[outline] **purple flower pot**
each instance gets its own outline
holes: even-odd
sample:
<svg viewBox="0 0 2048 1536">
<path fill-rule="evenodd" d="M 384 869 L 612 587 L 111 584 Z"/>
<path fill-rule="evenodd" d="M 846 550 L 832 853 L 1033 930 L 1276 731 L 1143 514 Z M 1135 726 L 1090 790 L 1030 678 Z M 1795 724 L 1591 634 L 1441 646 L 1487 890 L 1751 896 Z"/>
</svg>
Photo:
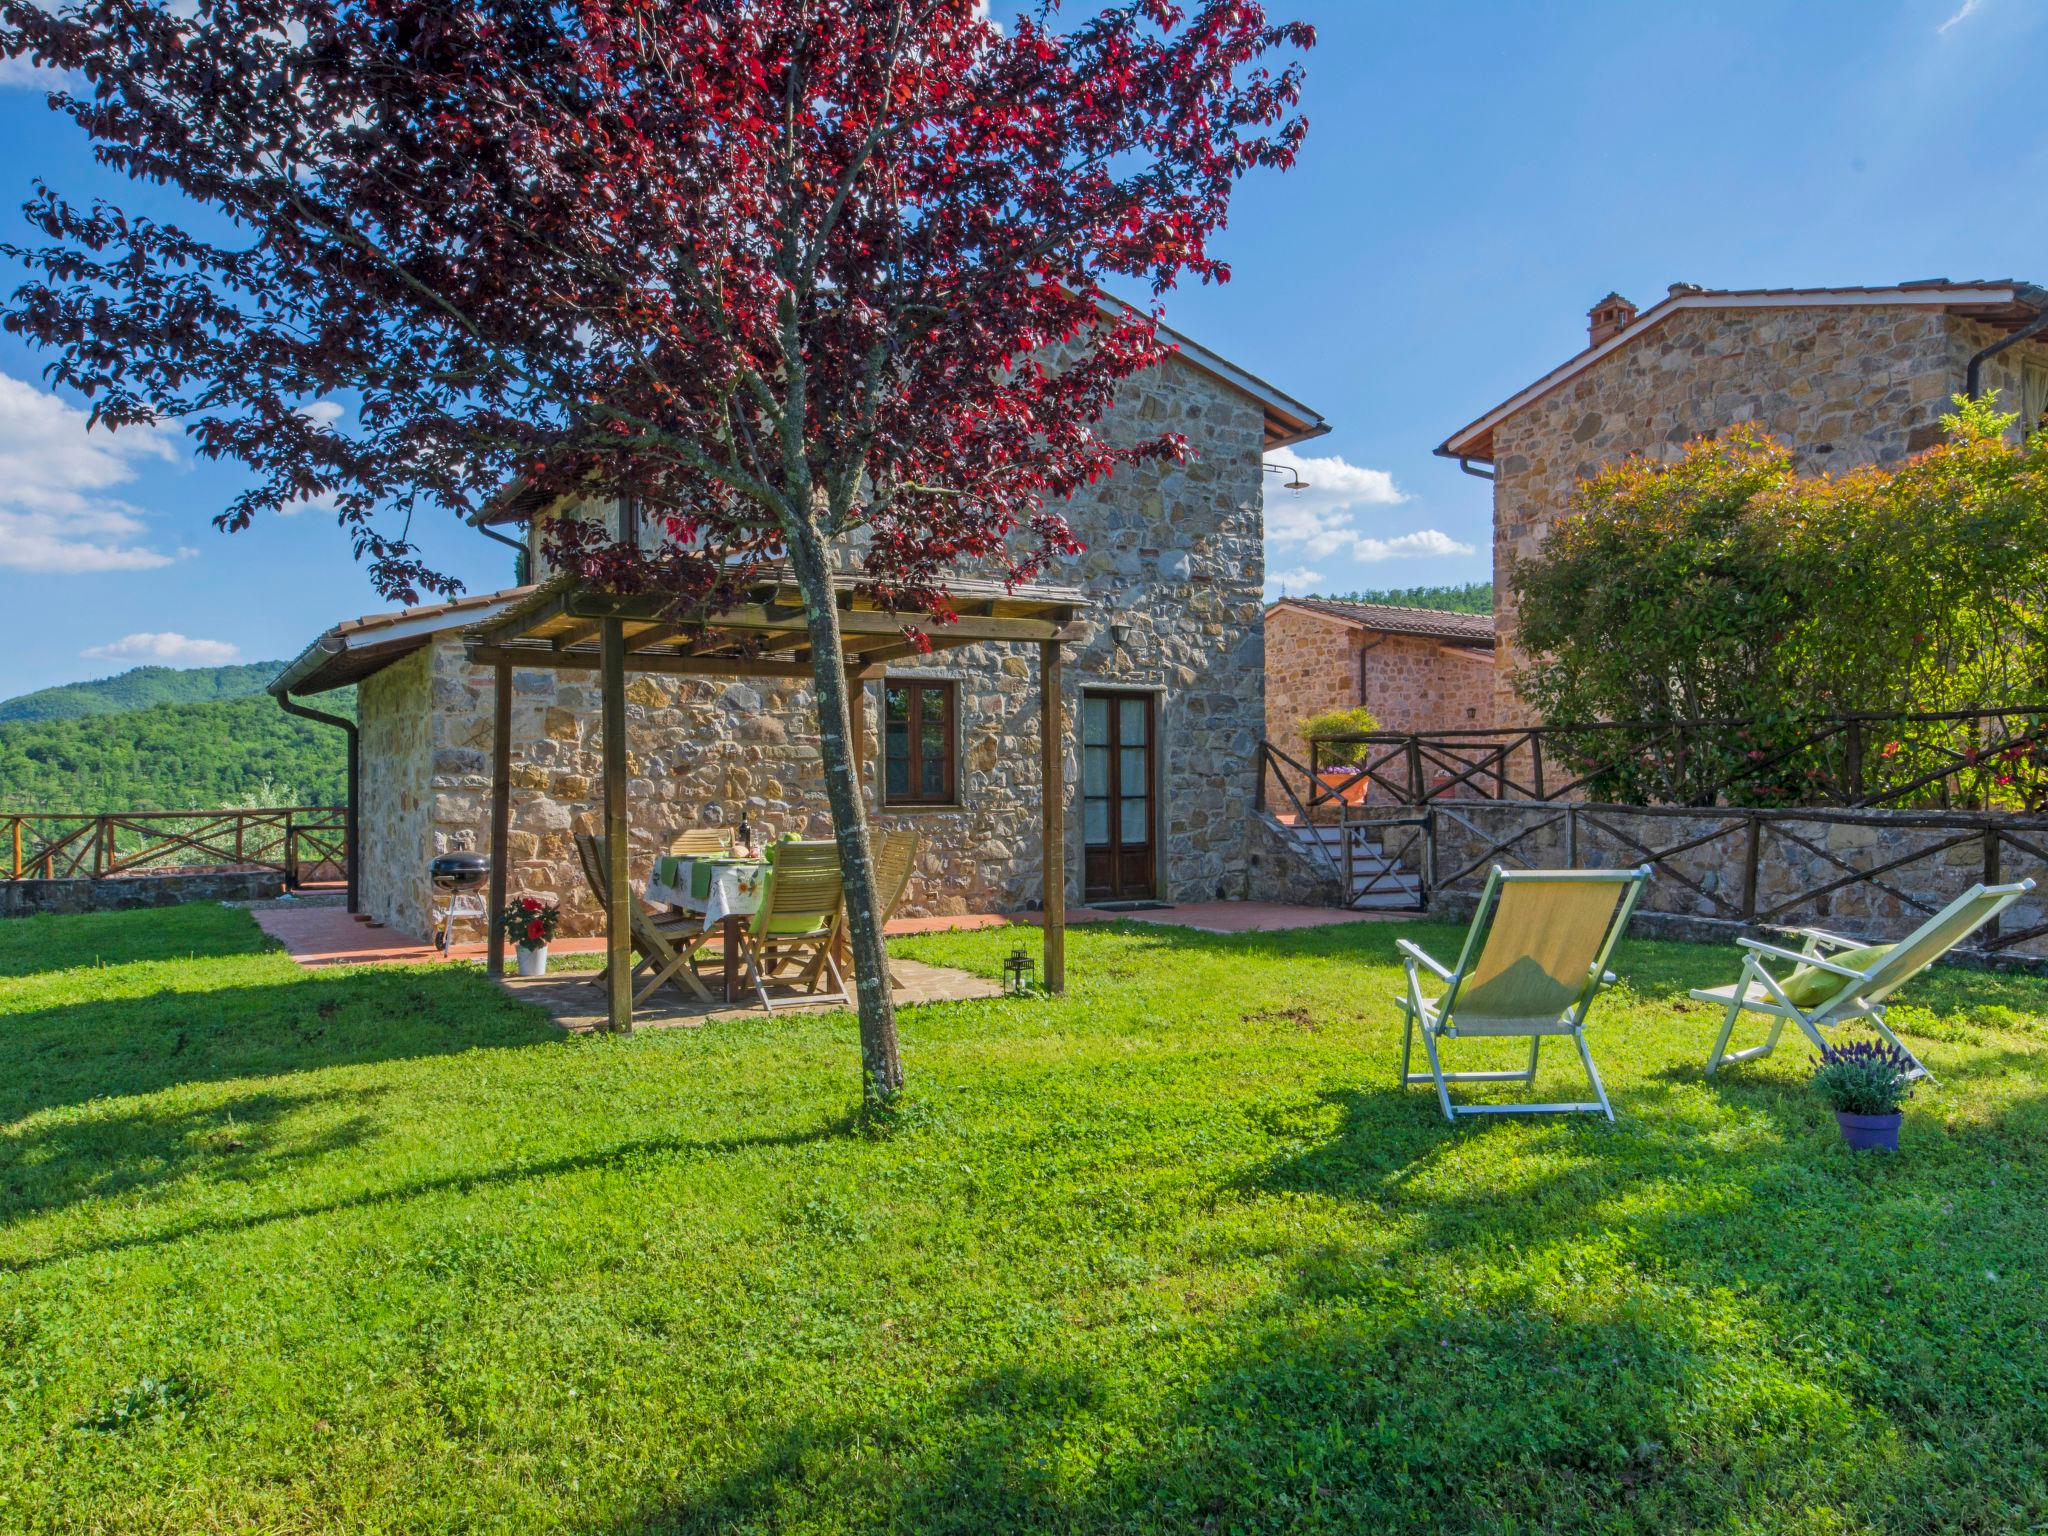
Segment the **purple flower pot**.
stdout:
<svg viewBox="0 0 2048 1536">
<path fill-rule="evenodd" d="M 1837 1110 L 1836 1115 L 1844 1139 L 1851 1150 L 1872 1150 L 1897 1151 L 1902 1112 L 1885 1115 L 1859 1115 Z"/>
</svg>

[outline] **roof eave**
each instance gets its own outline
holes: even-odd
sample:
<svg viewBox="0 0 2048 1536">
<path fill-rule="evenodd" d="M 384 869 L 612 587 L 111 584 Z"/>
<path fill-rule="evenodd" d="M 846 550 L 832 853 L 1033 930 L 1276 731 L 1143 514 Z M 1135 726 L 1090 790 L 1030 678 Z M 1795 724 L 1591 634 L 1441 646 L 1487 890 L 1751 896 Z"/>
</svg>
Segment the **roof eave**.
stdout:
<svg viewBox="0 0 2048 1536">
<path fill-rule="evenodd" d="M 1628 344 L 1673 314 L 1685 309 L 1726 309 L 1894 306 L 1951 309 L 1962 303 L 2022 303 L 2041 307 L 2048 302 L 2048 293 L 2032 284 L 2003 282 L 1856 290 L 1758 290 L 1674 294 L 1658 302 L 1610 339 L 1581 351 L 1447 438 L 1433 452 L 1437 457 L 1493 463 L 1492 429 L 1500 422 L 1559 385 Z"/>
</svg>

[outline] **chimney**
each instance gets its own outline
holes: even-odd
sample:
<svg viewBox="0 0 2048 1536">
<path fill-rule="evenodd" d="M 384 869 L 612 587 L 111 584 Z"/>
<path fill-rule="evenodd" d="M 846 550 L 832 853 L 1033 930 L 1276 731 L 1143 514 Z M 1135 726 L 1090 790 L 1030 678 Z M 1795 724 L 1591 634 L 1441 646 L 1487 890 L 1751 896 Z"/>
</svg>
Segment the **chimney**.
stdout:
<svg viewBox="0 0 2048 1536">
<path fill-rule="evenodd" d="M 1637 317 L 1638 311 L 1632 303 L 1617 293 L 1611 292 L 1589 311 L 1589 346 L 1598 346 L 1627 327 Z"/>
</svg>

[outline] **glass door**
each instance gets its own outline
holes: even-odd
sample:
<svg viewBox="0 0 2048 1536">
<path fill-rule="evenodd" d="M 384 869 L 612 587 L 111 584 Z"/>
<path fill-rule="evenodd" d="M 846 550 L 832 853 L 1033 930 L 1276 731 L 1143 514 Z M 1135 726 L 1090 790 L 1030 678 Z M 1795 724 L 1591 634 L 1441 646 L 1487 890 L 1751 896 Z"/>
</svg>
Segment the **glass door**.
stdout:
<svg viewBox="0 0 2048 1536">
<path fill-rule="evenodd" d="M 1149 694 L 1090 691 L 1082 694 L 1083 748 L 1084 898 L 1088 900 L 1141 899 L 1156 895 L 1157 875 L 1154 841 L 1154 697 Z"/>
</svg>

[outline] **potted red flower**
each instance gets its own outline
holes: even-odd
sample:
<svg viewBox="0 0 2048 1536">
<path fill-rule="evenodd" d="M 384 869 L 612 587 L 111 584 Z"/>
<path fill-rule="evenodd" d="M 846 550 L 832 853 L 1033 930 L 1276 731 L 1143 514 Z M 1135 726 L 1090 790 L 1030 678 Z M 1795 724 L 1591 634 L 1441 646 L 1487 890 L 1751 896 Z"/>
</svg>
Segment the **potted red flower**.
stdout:
<svg viewBox="0 0 2048 1536">
<path fill-rule="evenodd" d="M 521 977 L 537 977 L 546 975 L 547 947 L 559 921 L 559 909 L 556 904 L 543 902 L 533 897 L 523 897 L 509 904 L 500 917 L 500 925 L 506 937 L 516 946 L 518 970 Z"/>
</svg>

